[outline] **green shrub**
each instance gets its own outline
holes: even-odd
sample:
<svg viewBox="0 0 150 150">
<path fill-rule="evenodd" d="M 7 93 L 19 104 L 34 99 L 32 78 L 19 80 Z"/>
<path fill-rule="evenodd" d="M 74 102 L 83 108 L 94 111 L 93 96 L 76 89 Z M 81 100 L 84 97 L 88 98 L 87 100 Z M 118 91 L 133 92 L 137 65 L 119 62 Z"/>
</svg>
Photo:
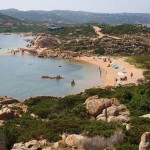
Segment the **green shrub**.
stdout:
<svg viewBox="0 0 150 150">
<path fill-rule="evenodd" d="M 123 144 L 118 146 L 117 145 L 116 150 L 138 150 L 139 145 L 138 147 L 138 145 L 128 144 Z"/>
</svg>

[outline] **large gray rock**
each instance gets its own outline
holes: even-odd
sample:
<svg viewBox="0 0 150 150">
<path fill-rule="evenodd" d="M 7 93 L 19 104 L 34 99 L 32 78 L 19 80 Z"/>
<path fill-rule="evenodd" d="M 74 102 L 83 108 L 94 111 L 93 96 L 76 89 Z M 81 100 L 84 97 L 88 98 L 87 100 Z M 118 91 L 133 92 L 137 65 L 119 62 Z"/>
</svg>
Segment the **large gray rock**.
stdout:
<svg viewBox="0 0 150 150">
<path fill-rule="evenodd" d="M 150 132 L 145 132 L 141 137 L 141 141 L 139 146 L 139 150 L 150 150 Z"/>
</svg>

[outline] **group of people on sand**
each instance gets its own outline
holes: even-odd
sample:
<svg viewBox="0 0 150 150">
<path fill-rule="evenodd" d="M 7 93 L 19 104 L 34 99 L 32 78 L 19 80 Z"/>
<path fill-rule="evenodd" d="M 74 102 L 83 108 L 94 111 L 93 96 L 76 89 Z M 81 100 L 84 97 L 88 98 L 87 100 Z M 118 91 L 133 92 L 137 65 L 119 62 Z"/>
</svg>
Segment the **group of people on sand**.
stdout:
<svg viewBox="0 0 150 150">
<path fill-rule="evenodd" d="M 122 77 L 116 77 L 115 80 L 115 85 L 121 85 L 118 83 L 121 83 L 117 81 L 127 81 L 128 79 L 128 77 L 126 76 Z M 101 59 L 103 60 L 101 61 L 105 62 L 109 62 L 109 63 L 107 67 L 110 67 L 113 61 L 112 61 L 110 57 L 106 57 Z M 100 65 L 99 68 L 100 76 L 101 78 L 102 71 Z M 131 78 L 133 78 L 133 72 L 131 72 L 130 75 Z M 107 74 L 107 69 L 106 71 L 106 76 Z"/>
<path fill-rule="evenodd" d="M 22 56 L 24 54 L 25 50 L 26 49 L 20 48 L 16 49 L 18 50 L 11 50 L 11 54 L 15 55 L 17 53 L 21 52 Z"/>
<path fill-rule="evenodd" d="M 125 77 L 121 78 L 120 77 L 120 81 L 128 81 L 126 80 L 128 79 L 126 75 Z M 130 75 L 132 79 L 133 76 L 133 73 L 131 71 Z M 116 82 L 115 85 L 117 84 L 118 80 L 118 78 L 116 78 L 115 81 Z"/>
</svg>

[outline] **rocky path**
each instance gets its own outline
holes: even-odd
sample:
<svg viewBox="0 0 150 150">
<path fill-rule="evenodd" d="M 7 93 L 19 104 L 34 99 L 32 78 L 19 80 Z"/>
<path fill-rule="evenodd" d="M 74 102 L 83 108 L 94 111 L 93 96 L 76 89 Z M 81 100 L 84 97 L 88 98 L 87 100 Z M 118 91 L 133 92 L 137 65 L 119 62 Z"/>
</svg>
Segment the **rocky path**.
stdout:
<svg viewBox="0 0 150 150">
<path fill-rule="evenodd" d="M 94 39 L 94 40 L 102 38 L 105 36 L 118 40 L 122 38 L 120 38 L 115 36 L 112 36 L 105 34 L 101 32 L 101 28 L 97 26 L 93 26 L 93 27 L 95 31 L 98 35 L 98 38 Z"/>
</svg>

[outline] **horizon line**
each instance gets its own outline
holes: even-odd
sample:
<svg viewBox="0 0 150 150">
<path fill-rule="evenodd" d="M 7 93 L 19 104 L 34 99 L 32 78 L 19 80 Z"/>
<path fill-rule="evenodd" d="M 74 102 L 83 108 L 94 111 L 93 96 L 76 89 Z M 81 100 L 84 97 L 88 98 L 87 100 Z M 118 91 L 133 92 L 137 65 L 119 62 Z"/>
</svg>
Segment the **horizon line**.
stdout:
<svg viewBox="0 0 150 150">
<path fill-rule="evenodd" d="M 22 10 L 15 8 L 8 8 L 4 9 L 0 9 L 0 11 L 3 10 L 11 10 L 12 9 L 20 11 L 25 11 L 23 12 L 30 11 L 43 11 L 47 12 L 52 11 L 66 11 L 81 12 L 93 13 L 100 14 L 123 14 L 127 13 L 132 14 L 150 14 L 150 12 L 95 12 L 91 11 L 77 10 L 73 10 L 61 9 L 47 10 L 34 9 L 28 10 Z"/>
</svg>

